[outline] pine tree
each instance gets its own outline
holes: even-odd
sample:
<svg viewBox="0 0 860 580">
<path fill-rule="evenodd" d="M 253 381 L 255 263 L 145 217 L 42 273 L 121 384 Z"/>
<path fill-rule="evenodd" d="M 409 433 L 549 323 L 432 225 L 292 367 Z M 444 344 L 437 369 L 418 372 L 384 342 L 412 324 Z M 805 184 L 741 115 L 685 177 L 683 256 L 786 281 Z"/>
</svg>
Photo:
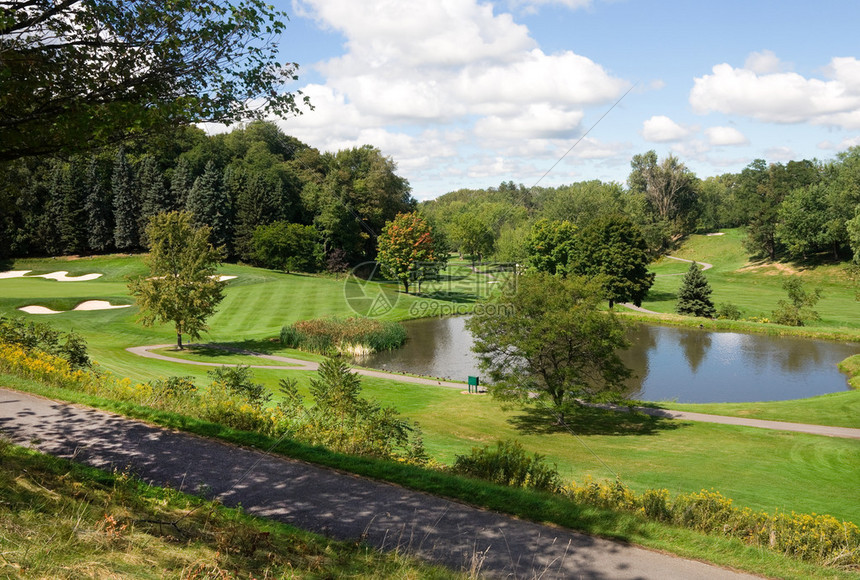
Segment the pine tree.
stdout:
<svg viewBox="0 0 860 580">
<path fill-rule="evenodd" d="M 105 252 L 113 246 L 113 234 L 114 230 L 111 191 L 102 173 L 98 159 L 93 157 L 88 166 L 85 181 L 85 186 L 87 193 L 85 201 L 85 207 L 87 231 L 87 240 L 90 250 L 94 252 Z"/>
<path fill-rule="evenodd" d="M 715 317 L 716 311 L 714 305 L 710 297 L 712 290 L 706 278 L 696 262 L 692 262 L 682 281 L 678 296 L 678 302 L 675 310 L 680 314 L 711 318 Z"/>
<path fill-rule="evenodd" d="M 154 157 L 148 155 L 141 161 L 137 179 L 141 200 L 141 227 L 145 228 L 151 216 L 173 210 L 173 204 L 169 190 L 165 187 L 164 178 Z"/>
<path fill-rule="evenodd" d="M 111 186 L 112 190 L 115 221 L 114 238 L 115 247 L 119 250 L 133 250 L 138 248 L 140 243 L 139 219 L 140 213 L 140 206 L 138 197 L 135 191 L 132 169 L 126 157 L 124 150 L 120 149 L 117 153 L 113 168 Z"/>
<path fill-rule="evenodd" d="M 232 204 L 223 186 L 221 174 L 213 162 L 209 160 L 202 175 L 196 179 L 188 195 L 186 206 L 187 211 L 191 213 L 195 227 L 207 226 L 211 229 L 210 242 L 216 247 L 225 247 L 229 256 L 232 239 Z"/>
<path fill-rule="evenodd" d="M 187 202 L 188 193 L 193 185 L 193 175 L 189 164 L 185 157 L 180 157 L 174 169 L 170 184 L 170 190 L 171 206 L 173 210 L 185 210 Z"/>
<path fill-rule="evenodd" d="M 235 243 L 236 253 L 244 260 L 252 260 L 255 252 L 253 240 L 255 230 L 258 226 L 271 224 L 276 221 L 287 221 L 283 218 L 287 213 L 283 198 L 283 189 L 281 181 L 257 172 L 250 174 L 245 181 L 244 187 L 237 196 L 235 206 L 236 210 Z"/>
<path fill-rule="evenodd" d="M 76 158 L 64 166 L 62 176 L 62 197 L 58 201 L 59 218 L 58 224 L 61 246 L 61 252 L 66 255 L 83 253 L 88 249 L 86 223 L 85 203 L 86 195 L 85 180 L 80 159 Z"/>
</svg>

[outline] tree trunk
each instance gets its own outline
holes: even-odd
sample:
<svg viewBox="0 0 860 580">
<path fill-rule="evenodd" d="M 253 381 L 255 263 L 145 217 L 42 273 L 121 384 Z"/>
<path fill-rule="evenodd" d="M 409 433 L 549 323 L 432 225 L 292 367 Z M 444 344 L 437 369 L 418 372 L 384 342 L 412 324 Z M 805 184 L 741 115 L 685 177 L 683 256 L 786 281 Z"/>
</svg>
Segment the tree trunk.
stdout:
<svg viewBox="0 0 860 580">
<path fill-rule="evenodd" d="M 182 350 L 183 349 L 182 340 L 182 335 L 181 333 L 177 333 L 177 346 L 178 350 Z"/>
<path fill-rule="evenodd" d="M 404 279 L 403 282 L 405 290 L 405 293 L 409 294 L 409 284 L 408 279 Z"/>
</svg>

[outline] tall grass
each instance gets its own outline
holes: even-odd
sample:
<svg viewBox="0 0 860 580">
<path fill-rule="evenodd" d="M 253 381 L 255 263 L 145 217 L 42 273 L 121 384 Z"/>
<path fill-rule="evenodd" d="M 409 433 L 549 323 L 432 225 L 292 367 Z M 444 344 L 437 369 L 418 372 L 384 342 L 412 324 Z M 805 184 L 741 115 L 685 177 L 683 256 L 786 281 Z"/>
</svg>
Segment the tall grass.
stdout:
<svg viewBox="0 0 860 580">
<path fill-rule="evenodd" d="M 384 321 L 361 317 L 351 317 L 345 318 L 327 317 L 317 319 L 300 321 L 282 328 L 280 336 L 281 343 L 288 348 L 295 348 L 324 355 L 343 354 L 354 356 L 398 348 L 406 341 L 406 329 L 398 322 Z"/>
</svg>

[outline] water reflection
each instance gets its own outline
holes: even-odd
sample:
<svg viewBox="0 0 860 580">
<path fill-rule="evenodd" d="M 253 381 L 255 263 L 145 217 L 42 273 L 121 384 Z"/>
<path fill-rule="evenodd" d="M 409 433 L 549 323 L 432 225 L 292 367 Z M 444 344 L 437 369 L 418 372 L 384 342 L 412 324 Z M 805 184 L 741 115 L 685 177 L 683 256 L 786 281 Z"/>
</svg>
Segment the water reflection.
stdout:
<svg viewBox="0 0 860 580">
<path fill-rule="evenodd" d="M 630 332 L 631 348 L 622 353 L 622 358 L 637 376 L 629 382 L 630 394 L 644 400 L 676 400 L 680 402 L 742 402 L 801 398 L 848 389 L 846 378 L 837 369 L 838 362 L 860 351 L 860 345 L 792 338 L 715 332 L 636 324 Z M 410 339 L 399 351 L 378 354 L 360 361 L 362 365 L 460 380 L 479 373 L 477 359 L 471 351 L 472 339 L 465 327 L 465 318 L 432 318 L 406 323 Z"/>
</svg>

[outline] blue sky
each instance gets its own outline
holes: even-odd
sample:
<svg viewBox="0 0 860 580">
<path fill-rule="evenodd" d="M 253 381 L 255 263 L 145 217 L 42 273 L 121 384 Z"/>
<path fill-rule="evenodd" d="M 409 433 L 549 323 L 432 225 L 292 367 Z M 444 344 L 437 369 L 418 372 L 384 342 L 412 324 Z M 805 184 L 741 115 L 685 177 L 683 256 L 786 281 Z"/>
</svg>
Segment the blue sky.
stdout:
<svg viewBox="0 0 860 580">
<path fill-rule="evenodd" d="M 285 132 L 328 152 L 372 143 L 399 165 L 399 173 L 408 179 L 417 199 L 428 199 L 462 187 L 489 187 L 509 180 L 527 185 L 558 185 L 583 180 L 626 181 L 631 156 L 654 148 L 661 157 L 673 153 L 701 178 L 739 170 L 758 157 L 772 162 L 806 158 L 831 159 L 837 152 L 860 143 L 860 45 L 857 34 L 860 4 L 851 0 L 808 2 L 793 1 L 569 0 L 517 0 L 490 2 L 467 0 L 278 0 L 274 4 L 289 15 L 287 30 L 280 42 L 282 58 L 300 63 L 299 80 L 293 87 L 310 96 L 316 110 L 279 122 Z M 541 178 L 579 139 L 583 138 L 549 174 Z"/>
</svg>

